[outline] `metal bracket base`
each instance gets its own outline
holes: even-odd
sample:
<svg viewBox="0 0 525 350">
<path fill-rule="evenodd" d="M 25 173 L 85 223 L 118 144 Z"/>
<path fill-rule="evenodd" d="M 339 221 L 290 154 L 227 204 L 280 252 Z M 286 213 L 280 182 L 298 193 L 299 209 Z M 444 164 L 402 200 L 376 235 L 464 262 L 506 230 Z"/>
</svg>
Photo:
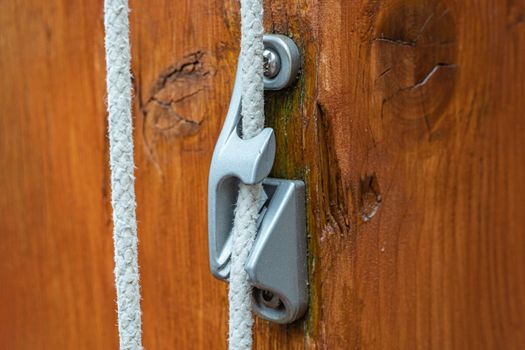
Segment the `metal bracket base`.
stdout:
<svg viewBox="0 0 525 350">
<path fill-rule="evenodd" d="M 307 286 L 308 279 L 307 270 L 307 249 L 305 221 L 305 187 L 303 181 L 267 178 L 263 182 L 264 193 L 268 197 L 260 211 L 262 218 L 255 242 L 245 267 L 254 288 L 253 293 L 253 307 L 255 312 L 264 319 L 279 323 L 289 323 L 302 316 L 306 310 L 308 301 Z"/>
</svg>

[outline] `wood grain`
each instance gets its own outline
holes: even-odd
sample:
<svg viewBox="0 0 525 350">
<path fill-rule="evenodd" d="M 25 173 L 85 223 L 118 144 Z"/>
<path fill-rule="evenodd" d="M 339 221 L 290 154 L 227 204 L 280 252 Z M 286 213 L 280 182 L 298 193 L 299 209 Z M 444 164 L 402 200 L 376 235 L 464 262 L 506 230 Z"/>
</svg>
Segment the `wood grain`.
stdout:
<svg viewBox="0 0 525 350">
<path fill-rule="evenodd" d="M 303 179 L 307 182 L 311 307 L 305 320 L 285 327 L 256 320 L 255 349 L 521 349 L 525 347 L 525 218 L 522 214 L 525 203 L 525 119 L 525 6 L 519 1 L 384 0 L 266 0 L 265 25 L 268 31 L 291 35 L 300 46 L 303 58 L 300 80 L 287 91 L 266 94 L 266 118 L 277 134 L 278 153 L 272 176 Z M 106 139 L 102 2 L 18 0 L 0 3 L 0 88 L 0 347 L 8 349 L 117 349 Z M 208 267 L 206 214 L 207 174 L 213 148 L 227 110 L 234 79 L 239 39 L 239 10 L 237 0 L 130 1 L 134 92 L 135 151 L 145 349 L 226 349 L 227 328 L 227 285 L 212 278 Z"/>
<path fill-rule="evenodd" d="M 524 5 L 517 1 L 490 2 L 422 0 L 377 1 L 320 1 L 318 17 L 331 19 L 331 24 L 319 21 L 318 52 L 318 112 L 313 118 L 321 119 L 327 153 L 324 173 L 309 177 L 311 215 L 318 209 L 320 214 L 310 221 L 315 228 L 311 242 L 314 249 L 313 284 L 316 291 L 309 343 L 320 349 L 364 348 L 379 349 L 519 349 L 525 347 L 525 269 L 525 217 L 520 214 L 525 205 L 525 187 L 520 180 L 525 174 L 524 130 L 524 88 L 525 28 L 523 24 Z"/>
<path fill-rule="evenodd" d="M 5 1 L 0 4 L 0 73 L 0 194 L 0 348 L 5 349 L 105 349 L 118 347 L 112 270 L 113 266 L 108 180 L 105 109 L 104 54 L 101 5 L 90 1 L 53 1 L 47 2 L 26 0 L 22 1 Z"/>
</svg>

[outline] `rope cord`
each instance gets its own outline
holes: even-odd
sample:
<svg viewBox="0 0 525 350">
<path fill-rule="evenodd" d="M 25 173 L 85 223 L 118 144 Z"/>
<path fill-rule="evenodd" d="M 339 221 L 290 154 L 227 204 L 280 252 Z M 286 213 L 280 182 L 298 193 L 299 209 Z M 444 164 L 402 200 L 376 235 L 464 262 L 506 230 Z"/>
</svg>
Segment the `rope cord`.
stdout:
<svg viewBox="0 0 525 350">
<path fill-rule="evenodd" d="M 104 0 L 104 17 L 106 60 L 106 74 L 109 139 L 113 218 L 114 227 L 113 234 L 114 239 L 115 279 L 117 297 L 118 319 L 118 326 L 121 350 L 142 350 L 141 333 L 141 321 L 139 275 L 137 256 L 137 229 L 135 208 L 133 142 L 132 136 L 131 97 L 132 91 L 130 67 L 129 23 L 128 16 L 129 9 L 127 0 Z"/>
<path fill-rule="evenodd" d="M 106 56 L 110 158 L 114 234 L 115 266 L 115 281 L 117 293 L 118 323 L 121 350 L 142 350 L 139 275 L 137 253 L 137 229 L 135 209 L 133 143 L 132 135 L 130 55 L 128 7 L 128 0 L 104 0 L 104 17 Z M 253 318 L 251 312 L 251 290 L 244 266 L 254 241 L 257 229 L 258 201 L 261 188 L 261 184 L 251 186 L 240 184 L 232 234 L 232 249 L 229 296 L 229 350 L 247 350 L 252 348 L 252 332 Z M 241 0 L 241 71 L 243 84 L 242 99 L 242 122 L 243 138 L 248 139 L 257 135 L 264 127 L 263 66 L 263 9 L 261 0 Z"/>
<path fill-rule="evenodd" d="M 232 243 L 231 266 L 229 284 L 229 350 L 247 350 L 252 348 L 252 331 L 253 319 L 251 311 L 251 289 L 244 266 L 255 239 L 257 230 L 258 204 L 259 196 L 262 186 L 259 184 L 250 186 L 240 183 L 232 233 Z M 240 0 L 241 6 L 241 77 L 243 86 L 242 95 L 242 105 L 241 109 L 243 138 L 248 139 L 257 135 L 264 126 L 263 40 L 263 13 L 262 0 Z"/>
</svg>

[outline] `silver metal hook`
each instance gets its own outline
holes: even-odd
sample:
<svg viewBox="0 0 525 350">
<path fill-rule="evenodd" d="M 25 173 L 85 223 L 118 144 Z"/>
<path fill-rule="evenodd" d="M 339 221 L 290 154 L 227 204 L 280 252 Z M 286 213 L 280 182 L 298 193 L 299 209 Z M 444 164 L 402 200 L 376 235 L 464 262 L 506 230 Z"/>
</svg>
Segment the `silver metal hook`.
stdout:
<svg viewBox="0 0 525 350">
<path fill-rule="evenodd" d="M 254 310 L 263 318 L 280 323 L 289 323 L 302 316 L 306 309 L 308 300 L 307 287 L 307 274 L 304 182 L 297 180 L 271 179 L 267 177 L 273 165 L 276 147 L 274 134 L 272 128 L 266 128 L 256 137 L 245 140 L 239 136 L 239 124 L 241 117 L 241 98 L 242 84 L 238 67 L 238 71 L 228 113 L 214 151 L 210 169 L 208 188 L 208 230 L 210 265 L 211 271 L 216 278 L 228 280 L 231 249 L 231 231 L 239 181 L 248 184 L 263 183 L 263 197 L 260 204 L 260 217 L 257 237 L 245 267 L 254 288 L 253 303 Z M 279 71 L 271 78 L 264 77 L 265 89 L 279 90 L 290 85 L 295 78 L 299 67 L 299 52 L 294 42 L 287 37 L 280 35 L 264 35 L 265 47 L 270 48 L 279 55 L 280 63 Z"/>
</svg>

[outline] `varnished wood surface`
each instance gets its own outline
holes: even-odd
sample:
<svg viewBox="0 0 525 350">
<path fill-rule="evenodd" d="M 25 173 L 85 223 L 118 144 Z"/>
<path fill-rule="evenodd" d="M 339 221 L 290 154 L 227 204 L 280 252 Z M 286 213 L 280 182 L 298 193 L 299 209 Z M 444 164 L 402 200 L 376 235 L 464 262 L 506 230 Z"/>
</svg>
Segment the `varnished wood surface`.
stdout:
<svg viewBox="0 0 525 350">
<path fill-rule="evenodd" d="M 0 349 L 109 349 L 118 347 L 113 282 L 113 268 L 108 179 L 105 109 L 104 56 L 102 21 L 102 7 L 91 1 L 4 1 L 0 3 L 0 158 Z"/>
<path fill-rule="evenodd" d="M 302 74 L 293 89 L 267 95 L 266 114 L 277 135 L 278 151 L 273 176 L 305 179 L 308 186 L 308 215 L 312 303 L 305 321 L 282 327 L 258 320 L 255 329 L 256 349 L 521 349 L 525 347 L 525 188 L 525 119 L 525 6 L 519 1 L 390 0 L 386 1 L 270 0 L 265 2 L 265 25 L 268 31 L 288 34 L 298 42 L 303 54 Z M 106 139 L 102 2 L 18 0 L 0 3 L 0 88 L 0 347 L 7 349 L 117 349 Z M 234 78 L 239 36 L 238 1 L 131 1 L 131 35 L 135 92 L 134 109 L 137 190 L 144 340 L 145 349 L 226 349 L 227 321 L 226 285 L 209 274 L 206 233 L 206 191 L 209 162 L 228 105 Z"/>
<path fill-rule="evenodd" d="M 525 186 L 522 180 L 525 175 L 525 84 L 525 25 L 523 21 L 525 6 L 521 1 L 475 1 L 400 0 L 375 2 L 359 1 L 324 1 L 319 8 L 318 18 L 332 18 L 332 24 L 320 22 L 318 42 L 318 93 L 316 118 L 327 124 L 319 132 L 324 131 L 330 180 L 309 177 L 311 189 L 314 183 L 326 186 L 311 199 L 312 214 L 318 208 L 323 208 L 312 243 L 316 251 L 313 283 L 317 292 L 314 307 L 317 314 L 311 321 L 311 342 L 324 349 L 361 348 L 386 349 L 520 349 L 525 347 L 525 218 Z"/>
</svg>

